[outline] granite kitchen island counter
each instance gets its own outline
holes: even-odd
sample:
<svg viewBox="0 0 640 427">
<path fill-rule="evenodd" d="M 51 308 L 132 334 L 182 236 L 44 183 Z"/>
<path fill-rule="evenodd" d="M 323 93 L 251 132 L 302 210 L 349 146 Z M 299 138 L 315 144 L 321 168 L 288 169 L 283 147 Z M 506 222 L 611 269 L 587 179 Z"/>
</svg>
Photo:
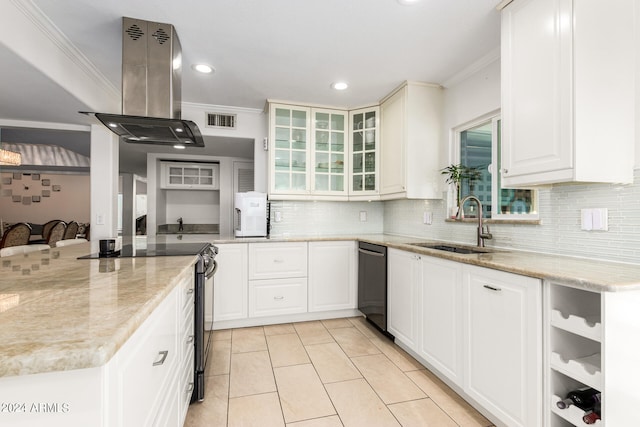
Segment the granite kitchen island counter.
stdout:
<svg viewBox="0 0 640 427">
<path fill-rule="evenodd" d="M 10 257 L 0 258 L 0 377 L 23 375 L 97 367 L 106 364 L 155 309 L 177 285 L 181 277 L 191 272 L 197 256 L 171 256 L 144 258 L 110 258 L 78 261 L 77 257 L 91 253 L 90 243 L 86 243 Z"/>
</svg>

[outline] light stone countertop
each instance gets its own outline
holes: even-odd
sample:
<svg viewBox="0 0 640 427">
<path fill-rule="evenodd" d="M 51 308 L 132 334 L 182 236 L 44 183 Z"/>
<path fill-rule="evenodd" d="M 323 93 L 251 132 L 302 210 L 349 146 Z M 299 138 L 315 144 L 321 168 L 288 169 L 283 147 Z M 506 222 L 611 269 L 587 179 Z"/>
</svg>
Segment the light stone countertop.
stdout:
<svg viewBox="0 0 640 427">
<path fill-rule="evenodd" d="M 86 243 L 42 251 L 0 258 L 0 369 L 0 377 L 95 367 L 105 365 L 126 341 L 178 284 L 182 274 L 191 274 L 197 256 L 168 256 L 164 257 L 78 260 L 77 256 L 90 254 L 90 244 Z"/>
<path fill-rule="evenodd" d="M 179 282 L 180 276 L 191 272 L 196 256 L 77 260 L 78 256 L 90 254 L 90 244 L 86 243 L 0 259 L 0 377 L 95 367 L 105 365 L 117 351 Z M 464 255 L 409 245 L 418 242 L 437 242 L 432 240 L 391 235 L 323 235 L 263 238 L 235 238 L 231 236 L 201 234 L 184 236 L 182 242 L 207 241 L 215 244 L 271 242 L 357 240 L 455 261 L 524 275 L 598 292 L 640 291 L 640 266 L 519 251 L 498 250 L 492 253 Z M 173 238 L 156 237 L 155 242 L 178 242 Z"/>
<path fill-rule="evenodd" d="M 640 291 L 640 265 L 629 264 L 515 250 L 496 248 L 491 253 L 475 254 L 461 254 L 410 245 L 419 242 L 446 244 L 450 243 L 422 238 L 383 234 L 360 235 L 326 235 L 304 236 L 261 238 L 236 238 L 229 236 L 216 235 L 212 243 L 217 243 L 307 241 L 357 240 L 421 254 L 533 277 L 561 284 L 597 292 Z M 474 247 L 469 245 L 462 246 Z"/>
</svg>

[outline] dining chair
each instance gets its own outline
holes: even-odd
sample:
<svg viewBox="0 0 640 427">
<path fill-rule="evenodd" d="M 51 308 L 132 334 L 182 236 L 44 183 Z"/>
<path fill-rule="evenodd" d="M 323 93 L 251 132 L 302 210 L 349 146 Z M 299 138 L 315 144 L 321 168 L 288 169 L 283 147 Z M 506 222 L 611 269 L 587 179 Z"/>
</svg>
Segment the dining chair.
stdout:
<svg viewBox="0 0 640 427">
<path fill-rule="evenodd" d="M 45 223 L 42 227 L 42 236 L 45 242 L 47 241 L 51 232 L 51 230 L 57 223 L 61 221 L 62 220 L 57 219 L 56 220 L 52 220 Z"/>
<path fill-rule="evenodd" d="M 31 228 L 28 224 L 24 223 L 18 223 L 9 227 L 4 233 L 0 241 L 0 248 L 4 248 L 13 246 L 28 245 L 29 239 L 31 232 Z"/>
<path fill-rule="evenodd" d="M 67 223 L 67 225 L 63 238 L 63 240 L 71 239 L 75 239 L 78 232 L 79 224 L 75 221 L 71 221 Z"/>
<path fill-rule="evenodd" d="M 49 235 L 46 239 L 46 243 L 51 247 L 55 247 L 56 243 L 57 242 L 63 239 L 66 228 L 66 224 L 64 221 L 60 221 L 52 227 L 49 233 Z"/>
</svg>

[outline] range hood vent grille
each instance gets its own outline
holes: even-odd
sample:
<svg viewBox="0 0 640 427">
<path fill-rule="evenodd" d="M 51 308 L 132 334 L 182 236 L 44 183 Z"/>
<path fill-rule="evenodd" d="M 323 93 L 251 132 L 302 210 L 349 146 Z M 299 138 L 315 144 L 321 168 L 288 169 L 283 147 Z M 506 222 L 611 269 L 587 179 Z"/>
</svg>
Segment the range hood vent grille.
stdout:
<svg viewBox="0 0 640 427">
<path fill-rule="evenodd" d="M 129 37 L 135 41 L 139 40 L 143 35 L 144 37 L 144 31 L 136 24 L 131 24 L 125 31 L 129 36 Z"/>
<path fill-rule="evenodd" d="M 207 113 L 207 127 L 219 128 L 232 129 L 236 129 L 237 114 Z"/>
</svg>

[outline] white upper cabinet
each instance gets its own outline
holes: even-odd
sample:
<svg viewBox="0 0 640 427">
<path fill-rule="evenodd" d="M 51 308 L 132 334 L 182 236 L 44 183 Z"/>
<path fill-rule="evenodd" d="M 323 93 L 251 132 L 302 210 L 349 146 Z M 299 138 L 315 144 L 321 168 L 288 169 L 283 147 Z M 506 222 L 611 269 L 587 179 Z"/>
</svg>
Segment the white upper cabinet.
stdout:
<svg viewBox="0 0 640 427">
<path fill-rule="evenodd" d="M 166 162 L 162 162 L 161 177 L 161 188 L 166 189 L 212 190 L 219 190 L 219 164 L 205 163 Z"/>
<path fill-rule="evenodd" d="M 634 77 L 636 51 L 634 45 L 634 0 L 598 1 L 594 0 L 515 0 L 502 10 L 502 187 L 517 187 L 564 182 L 632 182 L 634 158 Z"/>
<path fill-rule="evenodd" d="M 282 199 L 319 199 L 346 200 L 348 192 L 346 175 L 348 170 L 348 115 L 347 111 L 316 108 L 270 103 L 270 174 L 269 195 L 271 200 Z"/>
<path fill-rule="evenodd" d="M 381 157 L 380 192 L 382 199 L 397 199 L 401 198 L 420 199 L 437 199 L 442 197 L 442 179 L 440 175 L 440 133 L 442 118 L 442 89 L 439 85 L 411 82 L 405 82 L 402 86 L 381 101 Z"/>
<path fill-rule="evenodd" d="M 351 162 L 349 189 L 349 200 L 355 200 L 377 198 L 379 193 L 380 150 L 379 121 L 380 111 L 379 106 L 350 111 L 351 151 Z"/>
</svg>

